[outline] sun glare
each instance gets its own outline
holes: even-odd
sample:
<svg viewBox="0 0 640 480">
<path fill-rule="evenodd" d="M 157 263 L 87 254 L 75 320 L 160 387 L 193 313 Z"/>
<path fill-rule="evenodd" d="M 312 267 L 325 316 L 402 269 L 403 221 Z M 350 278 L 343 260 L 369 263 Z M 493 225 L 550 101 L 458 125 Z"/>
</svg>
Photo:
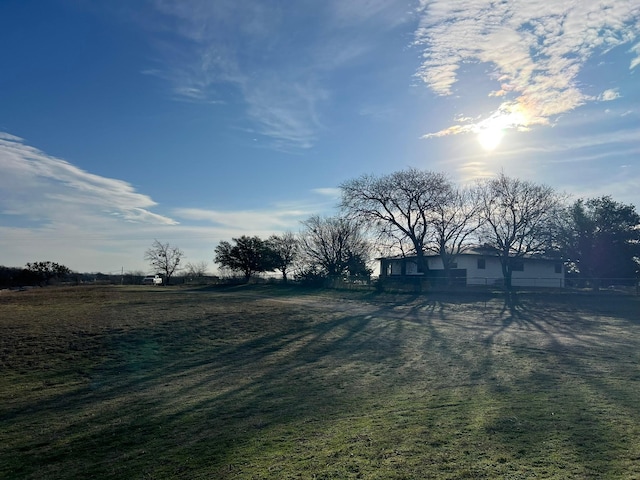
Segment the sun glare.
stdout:
<svg viewBox="0 0 640 480">
<path fill-rule="evenodd" d="M 504 135 L 503 129 L 497 126 L 492 126 L 482 129 L 478 134 L 477 139 L 484 150 L 491 151 L 498 147 Z"/>
<path fill-rule="evenodd" d="M 528 117 L 524 114 L 520 105 L 516 104 L 504 104 L 499 110 L 486 119 L 476 124 L 475 129 L 478 141 L 483 149 L 487 151 L 491 151 L 497 148 L 500 144 L 505 134 L 506 130 L 511 129 L 519 130 L 526 129 L 529 122 Z"/>
</svg>

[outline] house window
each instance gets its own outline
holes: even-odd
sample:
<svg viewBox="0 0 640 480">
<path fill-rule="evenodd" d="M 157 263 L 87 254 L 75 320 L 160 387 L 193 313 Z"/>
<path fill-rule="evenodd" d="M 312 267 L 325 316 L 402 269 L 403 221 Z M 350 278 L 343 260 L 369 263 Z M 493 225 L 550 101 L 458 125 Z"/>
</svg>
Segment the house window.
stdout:
<svg viewBox="0 0 640 480">
<path fill-rule="evenodd" d="M 482 258 L 478 258 L 480 259 L 477 259 L 477 269 L 486 269 L 486 259 Z"/>
<path fill-rule="evenodd" d="M 562 264 L 560 263 L 555 263 L 555 273 L 557 274 L 561 274 L 562 272 Z"/>
<path fill-rule="evenodd" d="M 513 260 L 511 264 L 512 270 L 513 271 L 524 271 L 524 262 L 521 260 Z"/>
</svg>

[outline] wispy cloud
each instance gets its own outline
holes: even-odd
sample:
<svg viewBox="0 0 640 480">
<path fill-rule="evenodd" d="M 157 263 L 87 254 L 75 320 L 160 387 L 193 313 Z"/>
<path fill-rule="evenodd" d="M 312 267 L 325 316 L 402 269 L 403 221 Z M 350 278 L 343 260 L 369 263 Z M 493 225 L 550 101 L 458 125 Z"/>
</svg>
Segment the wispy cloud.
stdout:
<svg viewBox="0 0 640 480">
<path fill-rule="evenodd" d="M 85 271 L 118 271 L 122 268 L 144 268 L 143 253 L 154 237 L 162 238 L 181 227 L 175 219 L 152 211 L 158 205 L 152 198 L 139 192 L 128 182 L 90 173 L 65 160 L 50 155 L 25 143 L 24 139 L 5 133 L 0 133 L 0 261 L 3 265 L 20 266 L 29 261 L 50 260 L 61 262 L 73 269 Z"/>
<path fill-rule="evenodd" d="M 586 62 L 596 54 L 606 53 L 615 47 L 636 41 L 640 31 L 640 3 L 629 0 L 587 0 L 579 2 L 541 2 L 474 0 L 451 2 L 447 0 L 421 0 L 418 11 L 421 17 L 420 25 L 415 35 L 415 42 L 423 51 L 423 63 L 417 74 L 437 95 L 454 95 L 454 87 L 468 62 L 486 63 L 493 67 L 490 77 L 498 87 L 486 94 L 503 100 L 494 113 L 478 121 L 459 122 L 437 132 L 429 133 L 425 137 L 436 137 L 471 132 L 477 133 L 488 127 L 487 123 L 501 122 L 500 128 L 526 129 L 531 126 L 549 124 L 552 118 L 594 100 L 614 100 L 620 94 L 615 90 L 608 90 L 595 97 L 588 94 L 582 89 L 578 77 Z M 640 47 L 637 43 L 631 50 L 635 57 L 630 59 L 630 68 L 635 68 L 639 63 Z"/>
<path fill-rule="evenodd" d="M 341 190 L 340 188 L 332 187 L 320 187 L 322 188 L 317 188 L 313 189 L 313 192 L 323 196 L 329 197 L 329 198 L 337 200 L 340 198 L 341 194 Z"/>
<path fill-rule="evenodd" d="M 96 175 L 26 144 L 21 138 L 0 132 L 0 253 L 0 265 L 19 266 L 34 260 L 54 260 L 80 271 L 118 272 L 123 268 L 127 270 L 147 270 L 142 257 L 154 238 L 174 244 L 184 250 L 189 260 L 211 259 L 217 242 L 244 235 L 258 235 L 265 238 L 271 234 L 290 230 L 297 231 L 301 221 L 313 214 L 326 212 L 335 206 L 332 198 L 328 200 L 329 189 L 314 190 L 308 200 L 274 204 L 254 209 L 229 210 L 173 207 L 168 216 L 153 212 L 156 202 L 125 181 Z"/>
<path fill-rule="evenodd" d="M 260 210 L 242 210 L 226 211 L 195 208 L 180 208 L 173 210 L 174 215 L 183 219 L 191 221 L 205 222 L 220 228 L 230 229 L 236 232 L 244 232 L 251 235 L 258 235 L 262 232 L 268 232 L 287 230 L 311 214 L 303 209 L 282 209 L 275 207 L 270 209 Z"/>
<path fill-rule="evenodd" d="M 306 1 L 287 4 L 264 3 L 258 0 L 220 0 L 213 2 L 202 0 L 186 0 L 178 2 L 158 0 L 153 2 L 156 15 L 144 20 L 159 55 L 159 64 L 143 72 L 162 78 L 172 85 L 173 95 L 187 101 L 215 103 L 224 98 L 235 98 L 243 103 L 250 125 L 246 128 L 273 140 L 270 146 L 280 149 L 307 149 L 313 146 L 324 127 L 322 119 L 323 108 L 331 99 L 330 77 L 332 72 L 349 65 L 356 59 L 372 51 L 374 38 L 383 31 L 401 24 L 410 16 L 404 2 L 373 0 L 310 2 Z"/>
<path fill-rule="evenodd" d="M 67 215 L 70 210 L 104 213 L 117 216 L 127 221 L 172 225 L 176 224 L 175 220 L 168 217 L 153 213 L 149 209 L 157 205 L 149 196 L 136 192 L 133 186 L 124 181 L 92 174 L 64 160 L 46 154 L 38 149 L 25 144 L 23 140 L 16 136 L 0 133 L 0 163 L 4 173 L 0 178 L 0 186 L 5 194 L 0 199 L 0 211 L 5 214 L 25 216 L 33 219 L 48 218 Z"/>
</svg>

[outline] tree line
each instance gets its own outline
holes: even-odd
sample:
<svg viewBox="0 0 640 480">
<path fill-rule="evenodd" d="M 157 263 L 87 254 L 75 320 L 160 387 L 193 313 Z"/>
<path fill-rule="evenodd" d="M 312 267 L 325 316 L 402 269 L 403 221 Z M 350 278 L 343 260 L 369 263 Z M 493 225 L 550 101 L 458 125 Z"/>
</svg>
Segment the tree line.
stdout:
<svg viewBox="0 0 640 480">
<path fill-rule="evenodd" d="M 266 241 L 256 236 L 242 236 L 231 241 L 222 241 L 215 249 L 215 263 L 232 272 L 241 272 L 246 281 L 256 273 L 279 271 L 285 284 L 292 272 L 297 280 L 315 282 L 330 277 L 370 278 L 371 270 L 368 266 L 370 246 L 359 223 L 345 217 L 327 217 L 313 216 L 302 223 L 303 227 L 298 235 L 291 232 L 270 236 Z"/>
<path fill-rule="evenodd" d="M 442 173 L 411 168 L 380 176 L 364 175 L 341 184 L 340 215 L 333 217 L 314 216 L 303 222 L 299 234 L 275 235 L 266 240 L 245 236 L 222 242 L 216 247 L 214 261 L 224 269 L 242 273 L 246 279 L 259 272 L 280 271 L 285 280 L 291 268 L 299 278 L 342 276 L 366 276 L 371 273 L 368 267 L 372 251 L 384 256 L 415 256 L 419 271 L 428 273 L 427 254 L 438 255 L 442 260 L 445 276 L 449 276 L 459 254 L 481 247 L 499 257 L 506 286 L 510 287 L 514 268 L 526 257 L 544 257 L 563 261 L 571 275 L 596 283 L 601 278 L 637 279 L 640 263 L 640 217 L 633 206 L 617 202 L 608 196 L 570 201 L 568 196 L 545 185 L 510 177 L 503 173 L 467 186 L 459 186 Z"/>
<path fill-rule="evenodd" d="M 68 279 L 72 272 L 68 267 L 52 261 L 38 261 L 29 263 L 23 268 L 0 266 L 0 287 L 29 286 L 44 286 L 56 281 Z"/>
<path fill-rule="evenodd" d="M 246 235 L 219 243 L 214 250 L 214 261 L 222 270 L 241 275 L 244 280 L 265 272 L 278 272 L 286 283 L 290 278 L 314 282 L 334 277 L 366 279 L 373 273 L 370 267 L 372 256 L 415 256 L 420 273 L 428 274 L 427 254 L 441 257 L 445 278 L 450 278 L 458 255 L 478 248 L 499 257 L 506 286 L 510 288 L 513 270 L 526 257 L 543 257 L 563 261 L 568 274 L 597 286 L 600 279 L 638 279 L 640 268 L 640 218 L 633 205 L 620 203 L 608 196 L 574 200 L 548 186 L 500 174 L 465 186 L 458 185 L 442 173 L 411 168 L 383 175 L 364 175 L 342 183 L 339 213 L 334 216 L 314 215 L 302 222 L 299 233 L 288 232 L 265 239 Z M 207 262 L 184 263 L 184 253 L 176 246 L 156 240 L 143 256 L 156 273 L 161 273 L 168 285 L 178 271 L 195 278 L 206 275 Z M 68 277 L 72 272 L 65 266 L 52 262 L 32 262 L 23 269 L 0 267 L 0 285 L 42 285 Z"/>
</svg>

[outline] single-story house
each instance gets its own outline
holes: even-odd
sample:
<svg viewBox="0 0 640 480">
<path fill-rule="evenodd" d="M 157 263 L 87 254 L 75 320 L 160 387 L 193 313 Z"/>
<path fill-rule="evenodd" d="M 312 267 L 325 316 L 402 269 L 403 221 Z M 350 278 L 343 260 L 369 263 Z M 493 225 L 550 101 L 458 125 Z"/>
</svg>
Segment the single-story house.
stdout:
<svg viewBox="0 0 640 480">
<path fill-rule="evenodd" d="M 470 251 L 456 256 L 456 260 L 451 273 L 456 284 L 471 285 L 502 285 L 504 281 L 500 259 L 495 253 L 475 251 Z M 537 257 L 526 257 L 513 261 L 512 285 L 524 287 L 565 287 L 565 269 L 562 261 L 553 259 Z M 399 279 L 404 277 L 415 278 L 424 274 L 418 270 L 417 256 L 407 256 L 405 257 L 394 257 L 380 258 L 380 279 L 388 278 Z M 443 279 L 444 270 L 441 258 L 437 255 L 424 255 L 429 269 L 424 278 Z"/>
</svg>

